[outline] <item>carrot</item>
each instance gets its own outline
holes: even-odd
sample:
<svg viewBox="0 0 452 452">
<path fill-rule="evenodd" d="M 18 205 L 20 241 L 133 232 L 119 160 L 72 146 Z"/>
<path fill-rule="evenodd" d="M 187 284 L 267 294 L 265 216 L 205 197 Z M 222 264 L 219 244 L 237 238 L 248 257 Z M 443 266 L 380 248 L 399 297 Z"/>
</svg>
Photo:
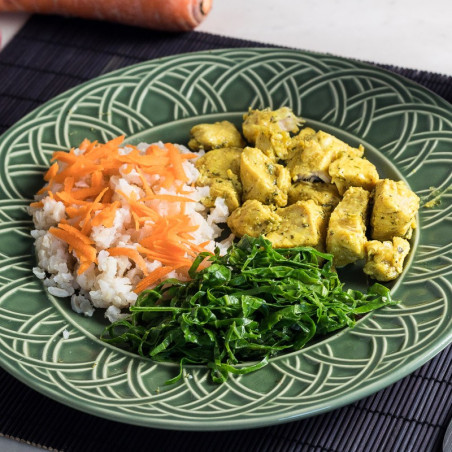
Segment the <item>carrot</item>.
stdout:
<svg viewBox="0 0 452 452">
<path fill-rule="evenodd" d="M 34 202 L 30 203 L 30 207 L 38 208 L 42 208 L 44 205 L 42 201 L 37 201 L 39 202 Z"/>
<path fill-rule="evenodd" d="M 72 149 L 68 152 L 58 151 L 53 154 L 53 163 L 45 175 L 47 186 L 40 192 L 64 204 L 66 216 L 57 226 L 49 229 L 50 233 L 67 244 L 69 252 L 75 255 L 79 262 L 78 274 L 82 273 L 97 262 L 97 249 L 90 235 L 93 227 L 103 226 L 109 228 L 113 227 L 118 209 L 125 207 L 130 211 L 131 217 L 128 227 L 135 229 L 139 238 L 135 249 L 128 246 L 114 246 L 107 249 L 110 256 L 126 256 L 145 274 L 134 290 L 138 293 L 160 280 L 171 271 L 178 269 L 187 271 L 198 253 L 206 250 L 207 242 L 196 245 L 193 234 L 199 227 L 190 223 L 185 206 L 194 201 L 187 196 L 190 192 L 184 189 L 184 184 L 188 181 L 183 162 L 197 156 L 193 154 L 181 154 L 178 148 L 169 142 L 164 145 L 150 145 L 145 153 L 130 145 L 127 153 L 120 153 L 119 149 L 125 137 L 119 136 L 103 144 L 85 139 L 80 145 L 81 153 Z M 142 190 L 132 191 L 127 195 L 115 183 L 110 185 L 112 176 L 120 177 L 124 174 L 129 174 L 134 170 L 139 180 L 137 184 Z M 164 201 L 169 204 L 178 203 L 177 214 L 162 216 L 155 207 L 155 201 Z M 160 261 L 162 266 L 149 274 L 146 261 Z M 176 189 L 176 194 L 158 193 L 162 187 Z M 42 200 L 31 204 L 38 208 L 44 205 Z"/>
<path fill-rule="evenodd" d="M 52 164 L 52 165 L 49 169 L 44 176 L 44 180 L 46 181 L 50 181 L 58 172 L 59 168 L 59 166 L 57 162 L 56 162 Z"/>
<path fill-rule="evenodd" d="M 158 268 L 151 272 L 148 276 L 144 278 L 139 282 L 134 290 L 135 293 L 139 293 L 143 291 L 143 290 L 159 281 L 169 273 L 175 269 L 170 266 L 164 266 Z"/>
<path fill-rule="evenodd" d="M 106 226 L 104 227 L 109 228 L 113 226 L 115 215 L 117 210 L 120 205 L 121 204 L 117 201 L 112 203 L 101 210 L 95 215 L 91 221 L 91 224 L 93 227 L 101 225 Z"/>
<path fill-rule="evenodd" d="M 212 0 L 139 0 L 131 2 L 120 0 L 89 2 L 78 0 L 0 0 L 0 12 L 15 12 L 22 11 L 30 13 L 53 14 L 69 15 L 89 19 L 98 19 L 154 29 L 172 31 L 186 31 L 191 30 L 198 26 L 211 9 Z"/>
<path fill-rule="evenodd" d="M 117 256 L 122 255 L 126 256 L 132 260 L 143 272 L 146 276 L 149 273 L 146 266 L 146 262 L 136 249 L 129 248 L 123 247 L 117 247 L 108 249 L 107 250 L 111 256 Z"/>
<path fill-rule="evenodd" d="M 83 234 L 87 235 L 91 230 L 91 214 L 95 207 L 99 202 L 102 198 L 104 194 L 108 189 L 109 188 L 105 188 L 103 191 L 98 194 L 96 198 L 91 204 L 88 208 L 82 221 L 83 225 L 81 229 L 82 234 Z"/>
<path fill-rule="evenodd" d="M 169 151 L 169 155 L 171 162 L 175 178 L 181 181 L 186 182 L 188 179 L 183 168 L 179 150 L 171 143 L 166 143 L 165 146 Z"/>
<path fill-rule="evenodd" d="M 49 228 L 49 232 L 56 237 L 69 244 L 69 249 L 75 251 L 80 261 L 80 266 L 78 271 L 78 275 L 82 273 L 93 263 L 97 264 L 97 256 L 96 249 L 86 242 L 85 238 L 81 239 L 79 233 L 74 233 L 75 228 L 69 229 L 72 227 L 66 228 L 62 228 L 65 226 L 70 226 L 60 223 L 58 228 L 54 227 Z"/>
</svg>

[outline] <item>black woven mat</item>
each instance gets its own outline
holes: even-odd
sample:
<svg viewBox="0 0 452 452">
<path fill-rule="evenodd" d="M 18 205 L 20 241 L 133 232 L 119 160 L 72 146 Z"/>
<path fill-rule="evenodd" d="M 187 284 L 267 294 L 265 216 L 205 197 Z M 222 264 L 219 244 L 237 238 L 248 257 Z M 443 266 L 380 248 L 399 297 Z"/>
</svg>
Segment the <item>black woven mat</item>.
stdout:
<svg viewBox="0 0 452 452">
<path fill-rule="evenodd" d="M 248 451 L 315 451 L 322 452 L 439 451 L 447 424 L 452 415 L 452 347 L 449 347 L 411 375 L 370 397 L 338 410 L 312 418 L 276 426 L 245 431 L 225 432 L 171 432 L 119 424 L 82 413 L 50 400 L 24 385 L 0 369 L 0 434 L 11 437 L 50 449 L 69 451 Z M 100 23 L 93 27 L 92 22 L 44 16 L 32 18 L 20 32 L 0 54 L 0 133 L 2 133 L 31 110 L 60 93 L 100 74 L 141 61 L 179 53 L 210 49 L 266 45 L 197 32 L 170 34 Z M 420 71 L 383 66 L 423 85 L 452 102 L 452 77 Z"/>
</svg>

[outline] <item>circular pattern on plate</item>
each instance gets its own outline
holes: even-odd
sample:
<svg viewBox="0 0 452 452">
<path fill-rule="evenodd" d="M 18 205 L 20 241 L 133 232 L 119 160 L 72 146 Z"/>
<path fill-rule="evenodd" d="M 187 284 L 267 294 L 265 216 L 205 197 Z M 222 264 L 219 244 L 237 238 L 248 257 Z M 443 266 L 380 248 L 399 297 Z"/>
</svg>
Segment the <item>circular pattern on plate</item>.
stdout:
<svg viewBox="0 0 452 452">
<path fill-rule="evenodd" d="M 356 62 L 330 56 L 275 49 L 240 49 L 186 54 L 142 63 L 103 76 L 66 92 L 31 113 L 0 137 L 0 278 L 0 362 L 5 369 L 39 391 L 70 406 L 114 420 L 163 428 L 208 430 L 255 427 L 300 418 L 349 403 L 400 379 L 437 353 L 452 341 L 452 286 L 450 281 L 452 250 L 449 231 L 452 218 L 451 183 L 452 114 L 449 104 L 422 88 L 393 74 Z M 188 376 L 175 386 L 164 386 L 164 382 L 178 372 L 174 365 L 155 363 L 107 346 L 96 339 L 103 327 L 100 319 L 85 319 L 71 312 L 66 301 L 47 296 L 42 285 L 31 272 L 34 261 L 29 233 L 32 224 L 25 210 L 33 194 L 42 185 L 42 175 L 53 151 L 77 145 L 83 138 L 107 140 L 122 133 L 132 140 L 168 122 L 174 122 L 174 142 L 187 136 L 190 118 L 233 115 L 251 108 L 290 106 L 297 113 L 328 128 L 337 128 L 379 150 L 398 170 L 424 201 L 441 194 L 441 204 L 419 210 L 420 232 L 402 283 L 394 287 L 394 294 L 403 304 L 375 312 L 359 322 L 354 329 L 341 332 L 305 350 L 275 359 L 262 371 L 232 378 L 220 387 L 210 383 L 205 368 L 187 368 Z M 62 336 L 67 329 L 69 338 Z"/>
</svg>

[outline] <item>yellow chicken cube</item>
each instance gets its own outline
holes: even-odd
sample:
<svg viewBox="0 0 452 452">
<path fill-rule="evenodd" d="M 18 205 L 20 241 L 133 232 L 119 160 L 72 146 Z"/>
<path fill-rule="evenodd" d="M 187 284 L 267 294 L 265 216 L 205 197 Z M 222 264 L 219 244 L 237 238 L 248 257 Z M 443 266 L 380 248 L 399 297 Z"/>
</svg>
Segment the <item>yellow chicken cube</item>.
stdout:
<svg viewBox="0 0 452 452">
<path fill-rule="evenodd" d="M 360 187 L 350 187 L 345 193 L 342 200 L 333 211 L 330 217 L 326 240 L 327 252 L 334 255 L 334 262 L 337 267 L 341 267 L 364 258 L 365 252 L 364 246 L 367 241 L 366 234 L 366 220 L 370 195 L 368 191 Z"/>
<path fill-rule="evenodd" d="M 347 155 L 343 155 L 343 156 L 333 161 L 329 167 L 329 174 L 331 178 L 331 183 L 335 184 L 341 196 L 350 186 L 362 187 L 369 191 L 374 189 L 379 177 L 376 167 L 366 159 L 359 157 Z"/>
<path fill-rule="evenodd" d="M 366 262 L 363 271 L 371 277 L 379 281 L 388 281 L 396 279 L 402 273 L 404 260 L 410 249 L 409 241 L 399 237 L 395 237 L 390 241 L 386 241 L 382 242 L 377 240 L 368 241 L 365 246 L 366 258 Z"/>
<path fill-rule="evenodd" d="M 191 138 L 187 145 L 193 150 L 200 150 L 202 149 L 207 151 L 213 149 L 229 147 L 245 147 L 245 142 L 240 133 L 234 125 L 228 121 L 222 121 L 211 124 L 199 124 L 193 127 L 190 131 Z"/>
<path fill-rule="evenodd" d="M 287 192 L 290 186 L 290 176 L 288 170 L 281 165 L 277 164 L 269 158 L 260 150 L 256 148 L 246 147 L 241 154 L 240 172 L 240 176 L 243 188 L 243 200 L 249 200 L 254 199 L 266 204 L 274 204 L 278 206 L 285 206 L 287 203 Z"/>
<path fill-rule="evenodd" d="M 210 194 L 209 198 L 204 199 L 203 202 L 207 207 L 213 207 L 216 197 L 223 197 L 230 213 L 241 204 L 242 185 L 240 179 L 240 163 L 242 150 L 239 148 L 221 148 L 209 151 L 203 156 L 198 159 L 195 164 L 200 174 L 196 183 L 199 186 L 210 186 Z"/>
<path fill-rule="evenodd" d="M 323 208 L 324 212 L 331 212 L 334 208 L 340 202 L 341 198 L 335 185 L 323 183 L 314 183 L 306 181 L 300 181 L 290 186 L 288 193 L 288 204 L 293 204 L 298 201 L 311 200 L 311 199 Z"/>
<path fill-rule="evenodd" d="M 284 107 L 277 110 L 271 110 L 267 109 L 261 110 L 251 110 L 244 115 L 244 121 L 242 127 L 243 133 L 246 139 L 257 148 L 261 149 L 265 155 L 273 160 L 287 158 L 288 149 L 291 139 L 290 132 L 295 133 L 299 131 L 298 127 L 301 121 L 288 107 Z"/>
<path fill-rule="evenodd" d="M 248 200 L 240 207 L 235 210 L 228 218 L 227 223 L 232 232 L 239 237 L 246 235 L 253 237 L 257 237 L 265 234 L 277 228 L 281 222 L 281 217 L 275 213 L 274 208 L 263 204 L 256 200 Z"/>
<path fill-rule="evenodd" d="M 303 180 L 310 181 L 314 181 L 319 179 L 329 184 L 331 180 L 328 170 L 331 163 L 336 159 L 343 155 L 362 157 L 364 150 L 361 145 L 359 148 L 353 148 L 342 141 L 331 135 L 322 131 L 318 131 L 315 135 L 308 133 L 301 139 L 296 142 L 296 146 L 291 153 L 286 165 L 293 181 Z"/>
<path fill-rule="evenodd" d="M 287 248 L 301 246 L 311 246 L 323 250 L 326 227 L 326 222 L 322 208 L 312 200 L 300 201 L 287 207 L 277 209 L 276 213 L 283 219 L 277 229 L 267 234 L 266 238 L 272 242 L 272 246 L 276 248 Z"/>
<path fill-rule="evenodd" d="M 411 238 L 412 231 L 416 226 L 415 216 L 419 208 L 419 197 L 407 187 L 403 181 L 396 182 L 389 179 L 383 179 L 376 184 L 373 210 L 371 215 L 372 239 L 383 241 L 390 240 L 394 237 L 398 237 Z"/>
</svg>

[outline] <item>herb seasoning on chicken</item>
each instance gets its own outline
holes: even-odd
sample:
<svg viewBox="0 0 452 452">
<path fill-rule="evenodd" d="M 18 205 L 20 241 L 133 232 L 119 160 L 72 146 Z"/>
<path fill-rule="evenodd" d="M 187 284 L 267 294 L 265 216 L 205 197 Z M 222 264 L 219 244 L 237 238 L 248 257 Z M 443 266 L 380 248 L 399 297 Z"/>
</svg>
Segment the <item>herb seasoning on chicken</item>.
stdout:
<svg viewBox="0 0 452 452">
<path fill-rule="evenodd" d="M 302 126 L 304 121 L 286 106 L 275 110 L 265 109 L 250 109 L 243 117 L 242 129 L 243 137 L 234 125 L 225 121 L 209 124 L 201 124 L 192 128 L 189 147 L 208 152 L 198 160 L 196 165 L 200 173 L 197 184 L 210 187 L 210 195 L 202 202 L 213 207 L 216 198 L 223 198 L 229 210 L 228 226 L 235 237 L 263 237 L 269 240 L 274 248 L 309 246 L 332 254 L 334 264 L 339 267 L 364 261 L 364 273 L 377 280 L 387 281 L 397 278 L 403 270 L 403 262 L 410 250 L 409 239 L 416 224 L 415 218 L 419 205 L 419 198 L 401 181 L 381 180 L 375 165 L 364 157 L 364 146 L 353 147 L 327 132 Z"/>
</svg>

